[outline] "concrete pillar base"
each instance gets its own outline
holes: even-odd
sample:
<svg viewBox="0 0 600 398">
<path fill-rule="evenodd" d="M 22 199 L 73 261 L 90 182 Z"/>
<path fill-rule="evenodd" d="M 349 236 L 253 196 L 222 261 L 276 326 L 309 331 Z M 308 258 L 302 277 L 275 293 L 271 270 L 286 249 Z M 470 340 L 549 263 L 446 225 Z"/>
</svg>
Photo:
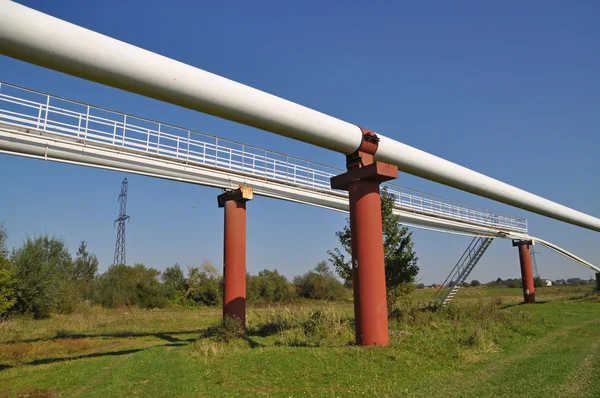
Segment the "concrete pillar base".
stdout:
<svg viewBox="0 0 600 398">
<path fill-rule="evenodd" d="M 245 328 L 246 308 L 246 202 L 252 199 L 253 191 L 251 187 L 243 186 L 237 189 L 226 192 L 218 196 L 218 206 L 224 208 L 224 240 L 223 273 L 224 282 L 223 293 L 223 317 L 237 317 Z"/>
</svg>

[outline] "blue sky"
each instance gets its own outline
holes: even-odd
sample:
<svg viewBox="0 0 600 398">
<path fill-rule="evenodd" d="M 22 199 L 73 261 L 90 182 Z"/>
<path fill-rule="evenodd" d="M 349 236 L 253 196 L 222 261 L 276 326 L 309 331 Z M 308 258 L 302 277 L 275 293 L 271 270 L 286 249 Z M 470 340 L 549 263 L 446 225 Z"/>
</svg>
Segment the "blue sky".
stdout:
<svg viewBox="0 0 600 398">
<path fill-rule="evenodd" d="M 467 2 L 328 2 L 232 1 L 228 2 L 156 1 L 21 1 L 23 4 L 71 22 L 372 129 L 380 133 L 589 214 L 600 216 L 598 172 L 600 165 L 600 25 L 600 3 L 595 1 Z M 0 219 L 10 232 L 9 245 L 19 245 L 27 234 L 51 233 L 64 238 L 74 253 L 80 239 L 85 239 L 105 270 L 112 262 L 116 232 L 112 224 L 118 213 L 117 197 L 123 177 L 129 180 L 127 240 L 128 263 L 141 262 L 161 270 L 176 262 L 186 267 L 209 259 L 219 266 L 222 261 L 222 210 L 217 207 L 217 189 L 92 168 L 0 155 Z M 342 167 L 343 156 L 275 135 L 0 56 L 0 80 L 84 102 L 158 120 Z M 248 270 L 253 273 L 265 268 L 277 268 L 289 277 L 305 272 L 327 256 L 326 251 L 337 245 L 335 234 L 345 223 L 344 214 L 260 197 L 248 204 Z M 531 234 L 558 244 L 595 263 L 599 263 L 598 234 L 401 173 L 396 183 L 464 202 L 528 217 Z M 469 243 L 469 238 L 414 230 L 414 239 L 423 283 L 441 282 Z M 496 241 L 471 276 L 483 280 L 519 276 L 518 256 L 510 241 Z M 589 277 L 590 271 L 540 247 L 538 261 L 541 275 L 553 279 L 570 276 Z"/>
</svg>

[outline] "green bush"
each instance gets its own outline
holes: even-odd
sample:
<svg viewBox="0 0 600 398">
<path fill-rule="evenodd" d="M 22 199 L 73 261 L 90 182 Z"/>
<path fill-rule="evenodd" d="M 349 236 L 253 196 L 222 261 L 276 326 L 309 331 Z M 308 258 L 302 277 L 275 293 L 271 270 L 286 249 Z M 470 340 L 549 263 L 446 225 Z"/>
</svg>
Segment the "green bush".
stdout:
<svg viewBox="0 0 600 398">
<path fill-rule="evenodd" d="M 274 313 L 269 315 L 267 325 L 258 325 L 258 330 L 270 330 L 277 335 L 275 344 L 279 346 L 292 346 L 315 347 L 326 345 L 347 345 L 353 341 L 354 337 L 354 333 L 352 325 L 352 317 L 346 315 L 332 307 L 322 307 L 316 308 L 311 308 L 307 310 L 300 308 L 295 308 L 293 312 L 288 310 L 282 313 Z"/>
<path fill-rule="evenodd" d="M 341 282 L 336 279 L 333 273 L 330 269 L 326 261 L 321 261 L 314 269 L 301 276 L 294 277 L 294 285 L 296 286 L 298 293 L 301 297 L 320 300 L 338 300 L 345 297 L 345 289 Z"/>
<path fill-rule="evenodd" d="M 55 303 L 54 307 L 52 311 L 57 313 L 64 314 L 69 314 L 74 312 L 78 305 L 82 300 L 81 293 L 75 281 L 69 280 L 63 283 L 59 288 L 58 297 Z"/>
<path fill-rule="evenodd" d="M 270 302 L 283 302 L 292 300 L 297 298 L 296 290 L 294 286 L 289 282 L 285 276 L 279 274 L 277 270 L 271 271 L 265 269 L 259 272 L 258 276 L 251 276 L 247 275 L 247 298 L 250 300 L 262 300 Z"/>
<path fill-rule="evenodd" d="M 199 304 L 209 306 L 219 306 L 222 302 L 222 279 L 213 264 L 209 261 L 204 261 L 200 267 L 190 267 L 188 271 L 187 290 L 184 297 L 184 303 L 189 304 Z"/>
<path fill-rule="evenodd" d="M 165 291 L 163 287 L 158 281 L 159 271 L 151 268 L 147 268 L 142 264 L 137 264 L 132 267 L 123 264 L 111 266 L 108 271 L 99 277 L 97 282 L 96 297 L 96 301 L 100 304 L 106 307 L 112 308 L 128 306 L 138 306 L 142 308 L 153 308 L 166 306 L 167 302 Z"/>
<path fill-rule="evenodd" d="M 8 259 L 0 257 L 0 317 L 6 316 L 9 310 L 16 304 L 15 287 L 17 283 L 16 277 L 16 273 L 12 264 Z"/>
<path fill-rule="evenodd" d="M 394 286 L 395 287 L 390 287 L 386 289 L 386 298 L 387 302 L 388 312 L 391 312 L 398 301 L 400 297 L 404 297 L 408 295 L 414 291 L 416 287 L 413 283 L 402 283 Z"/>
<path fill-rule="evenodd" d="M 241 338 L 245 337 L 245 329 L 240 319 L 236 317 L 226 316 L 221 321 L 218 326 L 212 327 L 207 330 L 207 335 L 211 337 L 216 341 L 228 343 Z"/>
</svg>

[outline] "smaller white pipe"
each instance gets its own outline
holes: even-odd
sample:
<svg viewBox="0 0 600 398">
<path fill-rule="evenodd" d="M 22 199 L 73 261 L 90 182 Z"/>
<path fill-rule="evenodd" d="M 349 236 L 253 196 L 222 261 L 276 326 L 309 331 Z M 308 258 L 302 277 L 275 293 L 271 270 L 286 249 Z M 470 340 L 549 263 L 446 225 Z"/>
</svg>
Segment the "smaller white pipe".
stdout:
<svg viewBox="0 0 600 398">
<path fill-rule="evenodd" d="M 587 261 L 566 250 L 559 247 L 547 241 L 537 238 L 532 238 L 534 244 L 538 243 L 574 261 L 583 265 L 588 268 L 593 270 L 596 272 L 600 272 L 600 268 L 599 268 Z"/>
</svg>

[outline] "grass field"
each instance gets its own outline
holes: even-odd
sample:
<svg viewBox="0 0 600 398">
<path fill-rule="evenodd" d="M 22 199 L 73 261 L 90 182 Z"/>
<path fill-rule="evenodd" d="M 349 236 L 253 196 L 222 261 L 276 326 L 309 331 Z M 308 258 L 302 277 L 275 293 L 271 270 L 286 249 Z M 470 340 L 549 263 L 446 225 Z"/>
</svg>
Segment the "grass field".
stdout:
<svg viewBox="0 0 600 398">
<path fill-rule="evenodd" d="M 391 346 L 364 348 L 353 346 L 352 303 L 313 303 L 249 308 L 248 331 L 244 338 L 232 339 L 213 326 L 219 324 L 220 310 L 175 308 L 147 311 L 134 309 L 112 310 L 90 308 L 71 315 L 57 315 L 42 321 L 19 319 L 0 323 L 0 396 L 56 396 L 107 397 L 138 396 L 208 397 L 251 396 L 296 397 L 418 396 L 429 397 L 514 397 L 600 397 L 600 298 L 587 287 L 537 289 L 538 305 L 519 305 L 521 289 L 471 288 L 461 290 L 455 303 L 447 310 L 435 313 L 416 309 L 431 298 L 433 290 L 417 290 L 398 312 L 396 320 L 391 322 Z"/>
</svg>

